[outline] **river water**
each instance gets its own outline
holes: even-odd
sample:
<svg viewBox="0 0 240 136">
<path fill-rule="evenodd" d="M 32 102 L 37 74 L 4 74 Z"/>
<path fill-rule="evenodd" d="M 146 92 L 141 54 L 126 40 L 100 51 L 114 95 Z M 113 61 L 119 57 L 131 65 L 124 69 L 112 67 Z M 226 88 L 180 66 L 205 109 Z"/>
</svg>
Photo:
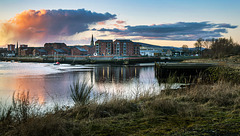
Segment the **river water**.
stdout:
<svg viewBox="0 0 240 136">
<path fill-rule="evenodd" d="M 93 92 L 107 92 L 111 94 L 121 94 L 121 96 L 132 97 L 136 96 L 137 93 L 143 93 L 147 91 L 158 91 L 162 90 L 165 86 L 159 84 L 155 76 L 153 63 L 146 64 L 128 65 L 129 66 L 122 65 L 120 66 L 104 64 L 86 65 L 78 65 L 72 66 L 68 64 L 55 65 L 48 63 L 29 63 L 7 62 L 0 62 L 0 101 L 8 103 L 11 102 L 12 96 L 14 92 L 29 91 L 31 97 L 37 98 L 38 102 L 42 104 L 45 103 L 56 103 L 64 105 L 70 105 L 73 103 L 70 96 L 71 92 L 69 87 L 78 79 L 81 81 L 85 80 L 89 85 L 93 85 Z"/>
</svg>

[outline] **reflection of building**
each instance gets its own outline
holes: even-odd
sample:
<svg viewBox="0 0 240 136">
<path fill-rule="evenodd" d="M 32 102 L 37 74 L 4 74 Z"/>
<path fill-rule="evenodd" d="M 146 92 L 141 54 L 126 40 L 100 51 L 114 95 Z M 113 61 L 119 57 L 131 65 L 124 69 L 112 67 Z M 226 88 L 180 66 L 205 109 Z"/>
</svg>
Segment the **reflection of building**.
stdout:
<svg viewBox="0 0 240 136">
<path fill-rule="evenodd" d="M 96 67 L 95 70 L 95 81 L 98 82 L 124 82 L 136 77 L 138 78 L 139 76 L 140 71 L 140 67 L 117 67 L 110 66 L 106 67 Z"/>
</svg>

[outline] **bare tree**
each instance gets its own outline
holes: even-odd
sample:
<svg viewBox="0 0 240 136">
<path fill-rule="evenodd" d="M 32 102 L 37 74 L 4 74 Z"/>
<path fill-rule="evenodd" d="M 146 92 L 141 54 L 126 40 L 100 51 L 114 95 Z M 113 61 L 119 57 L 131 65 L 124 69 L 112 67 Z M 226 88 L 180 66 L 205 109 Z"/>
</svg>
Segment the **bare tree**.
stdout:
<svg viewBox="0 0 240 136">
<path fill-rule="evenodd" d="M 194 45 L 197 50 L 198 53 L 201 54 L 202 48 L 204 44 L 203 45 L 204 40 L 201 38 L 200 37 Z"/>
</svg>

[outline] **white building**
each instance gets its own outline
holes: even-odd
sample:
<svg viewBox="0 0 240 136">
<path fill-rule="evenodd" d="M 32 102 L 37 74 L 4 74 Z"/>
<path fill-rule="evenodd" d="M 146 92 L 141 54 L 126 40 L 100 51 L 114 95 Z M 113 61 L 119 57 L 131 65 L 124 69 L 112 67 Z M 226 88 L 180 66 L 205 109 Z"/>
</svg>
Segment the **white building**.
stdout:
<svg viewBox="0 0 240 136">
<path fill-rule="evenodd" d="M 163 53 L 161 48 L 147 47 L 140 47 L 140 55 L 143 56 L 161 56 Z"/>
</svg>

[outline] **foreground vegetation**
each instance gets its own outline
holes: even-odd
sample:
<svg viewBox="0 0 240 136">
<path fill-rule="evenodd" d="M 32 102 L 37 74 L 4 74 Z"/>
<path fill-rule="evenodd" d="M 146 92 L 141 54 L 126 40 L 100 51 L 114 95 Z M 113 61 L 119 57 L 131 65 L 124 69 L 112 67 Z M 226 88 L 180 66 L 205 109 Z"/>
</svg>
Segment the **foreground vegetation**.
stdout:
<svg viewBox="0 0 240 136">
<path fill-rule="evenodd" d="M 44 113 L 39 112 L 39 108 L 35 105 L 33 101 L 30 101 L 28 93 L 19 93 L 13 94 L 13 106 L 0 106 L 0 135 L 19 135 L 28 136 L 57 135 L 62 136 L 69 135 L 126 135 L 240 135 L 240 88 L 239 83 L 234 80 L 225 79 L 231 74 L 236 76 L 240 73 L 231 71 L 230 73 L 225 69 L 218 69 L 209 74 L 214 78 L 213 82 L 207 84 L 200 80 L 195 84 L 175 90 L 168 88 L 166 90 L 153 94 L 149 93 L 137 94 L 134 99 L 130 99 L 118 97 L 108 97 L 102 94 L 96 95 L 93 100 L 89 98 L 90 92 L 92 86 L 86 86 L 86 82 L 80 84 L 75 83 L 71 86 L 72 96 L 76 105 L 72 107 L 61 107 L 57 106 L 53 109 Z M 220 70 L 224 74 L 217 74 Z M 174 80 L 172 78 L 168 80 Z"/>
</svg>

